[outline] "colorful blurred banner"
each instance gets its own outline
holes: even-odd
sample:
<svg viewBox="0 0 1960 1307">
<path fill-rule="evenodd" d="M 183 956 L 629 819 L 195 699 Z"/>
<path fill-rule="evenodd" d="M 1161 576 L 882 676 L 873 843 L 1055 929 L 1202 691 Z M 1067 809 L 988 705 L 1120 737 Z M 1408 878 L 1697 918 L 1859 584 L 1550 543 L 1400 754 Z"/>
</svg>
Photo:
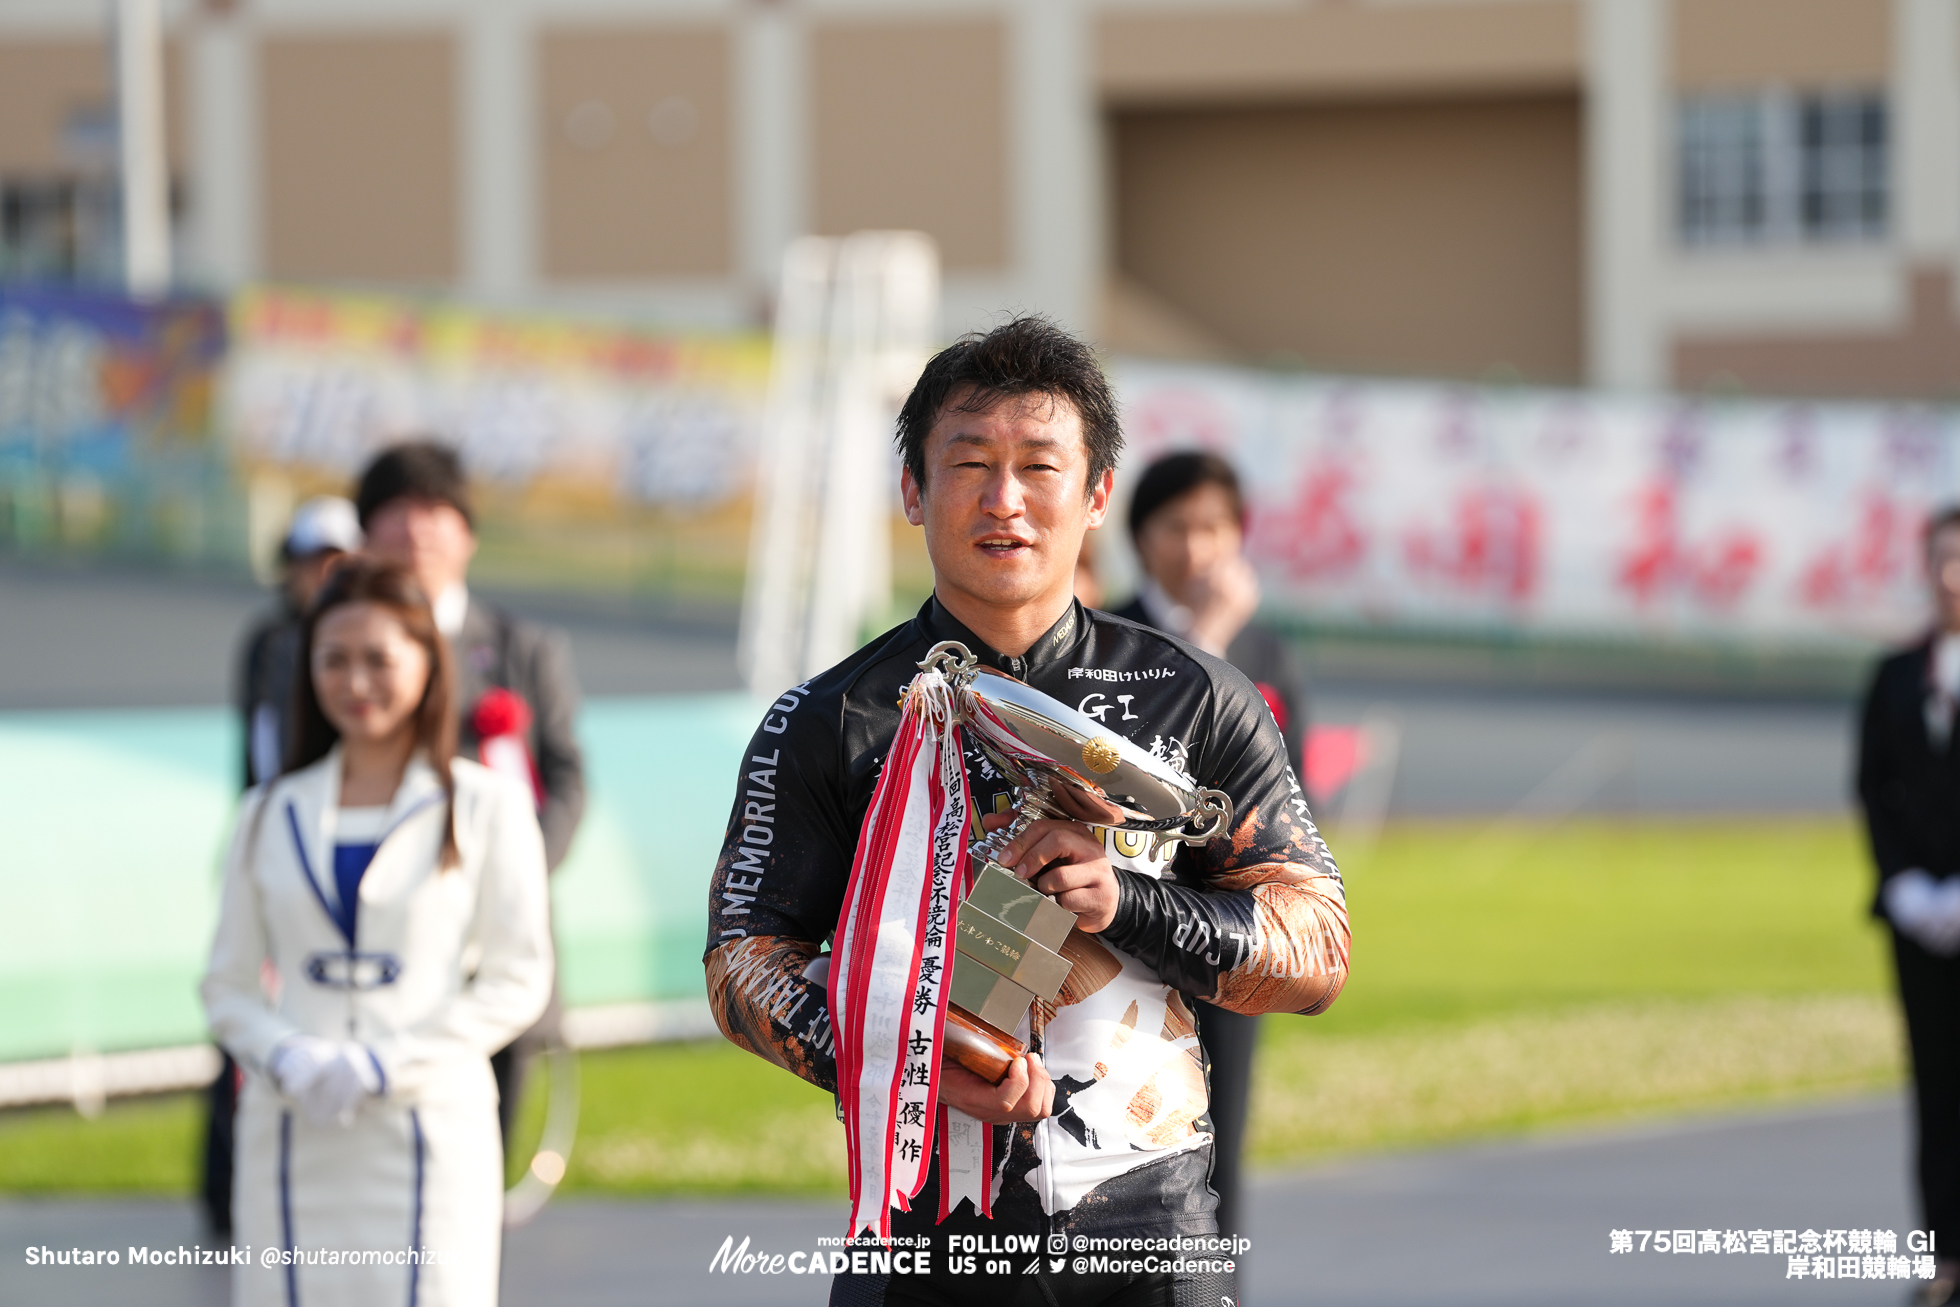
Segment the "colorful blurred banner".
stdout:
<svg viewBox="0 0 1960 1307">
<path fill-rule="evenodd" d="M 502 584 L 732 603 L 741 591 L 771 346 L 762 334 L 687 334 L 496 313 L 379 297 L 260 287 L 221 305 L 191 298 L 145 304 L 98 292 L 0 287 L 0 550 L 112 551 L 234 565 L 268 553 L 297 494 L 341 487 L 379 445 L 418 432 L 458 443 L 483 489 L 481 574 Z M 1960 411 L 1923 407 L 1701 399 L 1342 379 L 1130 361 L 1114 369 L 1131 444 L 1126 469 L 1178 446 L 1226 452 L 1244 472 L 1252 514 L 1251 546 L 1274 615 L 1320 625 L 1845 649 L 1904 636 L 1925 618 L 1918 533 L 1928 509 L 1960 498 Z M 1121 595 L 1135 567 L 1117 531 L 1103 533 L 1108 589 Z"/>
<path fill-rule="evenodd" d="M 1288 376 L 1222 368 L 1126 363 L 1117 370 L 1132 470 L 1177 447 L 1207 447 L 1232 459 L 1245 481 L 1251 519 L 1249 547 L 1274 613 L 1297 620 L 1434 630 L 1506 630 L 1609 639 L 1711 639 L 1828 647 L 1904 637 L 1928 619 L 1920 534 L 1928 510 L 1960 500 L 1960 414 L 1915 407 L 1648 397 Z"/>
<path fill-rule="evenodd" d="M 213 422 L 212 399 L 226 347 L 224 312 L 217 302 L 187 297 L 142 304 L 113 294 L 66 288 L 0 286 L 0 545 L 32 549 L 49 546 L 110 547 L 201 556 L 227 528 L 210 506 L 212 485 L 227 477 L 226 459 Z"/>
<path fill-rule="evenodd" d="M 681 506 L 718 506 L 746 492 L 767 385 L 769 345 L 762 335 L 677 334 L 472 311 L 451 305 L 263 287 L 243 293 L 232 304 L 234 344 L 224 408 L 236 449 L 247 463 L 352 475 L 377 448 L 406 435 L 428 434 L 458 444 L 473 475 L 515 486 L 546 482 L 599 489 L 628 502 Z"/>
</svg>

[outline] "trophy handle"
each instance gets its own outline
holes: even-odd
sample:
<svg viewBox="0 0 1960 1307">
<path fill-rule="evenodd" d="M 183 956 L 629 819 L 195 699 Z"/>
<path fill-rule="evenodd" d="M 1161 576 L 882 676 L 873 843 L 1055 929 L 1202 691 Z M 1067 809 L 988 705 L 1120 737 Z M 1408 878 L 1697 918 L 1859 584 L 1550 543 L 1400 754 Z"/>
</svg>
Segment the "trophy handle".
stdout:
<svg viewBox="0 0 1960 1307">
<path fill-rule="evenodd" d="M 955 1006 L 948 1005 L 944 1029 L 945 1057 L 993 1085 L 998 1085 L 1005 1079 L 1013 1060 L 1025 1054 L 1028 1047 L 1019 1040 Z"/>
<path fill-rule="evenodd" d="M 923 670 L 937 670 L 950 680 L 959 682 L 969 677 L 978 665 L 978 658 L 964 645 L 956 641 L 941 641 L 933 646 L 917 665 Z"/>
<path fill-rule="evenodd" d="M 1198 809 L 1187 815 L 1188 829 L 1168 831 L 1163 838 L 1201 846 L 1212 838 L 1225 832 L 1234 818 L 1234 805 L 1230 796 L 1216 789 L 1200 788 Z"/>
</svg>

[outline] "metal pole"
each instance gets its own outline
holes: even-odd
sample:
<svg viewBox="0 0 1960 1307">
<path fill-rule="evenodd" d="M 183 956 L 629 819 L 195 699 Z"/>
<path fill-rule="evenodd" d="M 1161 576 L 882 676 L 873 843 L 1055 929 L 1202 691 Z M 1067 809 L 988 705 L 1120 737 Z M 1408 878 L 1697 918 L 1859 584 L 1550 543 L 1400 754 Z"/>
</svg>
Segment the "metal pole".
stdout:
<svg viewBox="0 0 1960 1307">
<path fill-rule="evenodd" d="M 159 0 L 118 0 L 116 38 L 117 91 L 125 289 L 134 298 L 157 298 L 168 292 L 172 277 L 170 239 L 168 163 L 165 152 L 163 85 L 163 48 Z"/>
</svg>

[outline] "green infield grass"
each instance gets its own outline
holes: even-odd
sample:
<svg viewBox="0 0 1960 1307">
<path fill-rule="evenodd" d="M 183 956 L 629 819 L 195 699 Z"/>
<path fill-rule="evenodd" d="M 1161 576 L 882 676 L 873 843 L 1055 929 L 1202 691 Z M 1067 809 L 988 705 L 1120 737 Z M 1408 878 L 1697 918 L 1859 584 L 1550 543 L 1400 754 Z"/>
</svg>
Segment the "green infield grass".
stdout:
<svg viewBox="0 0 1960 1307">
<path fill-rule="evenodd" d="M 1899 1027 L 1889 996 L 1882 934 L 1866 916 L 1871 877 L 1851 819 L 1578 821 L 1545 827 L 1462 822 L 1397 824 L 1350 858 L 1346 874 L 1354 929 L 1353 980 L 1327 1016 L 1267 1020 L 1257 1078 L 1253 1154 L 1265 1166 L 1336 1153 L 1485 1136 L 1562 1124 L 1870 1090 L 1898 1083 L 1903 1068 Z M 710 1192 L 841 1193 L 843 1144 L 829 1096 L 726 1044 L 702 1043 L 592 1052 L 583 1056 L 580 1132 L 565 1188 L 619 1193 Z M 193 1183 L 198 1111 L 188 1096 L 114 1105 L 94 1122 L 57 1108 L 0 1114 L 0 1191 L 188 1191 Z"/>
</svg>

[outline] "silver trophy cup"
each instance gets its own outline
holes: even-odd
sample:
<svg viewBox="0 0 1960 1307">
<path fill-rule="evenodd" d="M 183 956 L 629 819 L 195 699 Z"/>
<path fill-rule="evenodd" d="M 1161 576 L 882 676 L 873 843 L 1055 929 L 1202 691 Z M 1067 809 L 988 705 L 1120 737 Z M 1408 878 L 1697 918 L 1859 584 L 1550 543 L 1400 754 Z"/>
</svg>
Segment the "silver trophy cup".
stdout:
<svg viewBox="0 0 1960 1307">
<path fill-rule="evenodd" d="M 1228 795 L 1198 786 L 1175 767 L 1026 683 L 982 665 L 965 646 L 951 641 L 936 645 L 918 666 L 941 671 L 952 685 L 967 737 L 1014 786 L 1010 823 L 968 846 L 979 872 L 957 911 L 946 1033 L 947 1057 L 995 1085 L 1028 1046 L 1013 1033 L 1036 1001 L 1054 1003 L 1073 967 L 1064 953 L 1076 916 L 997 861 L 996 856 L 1038 819 L 1064 819 L 1110 830 L 1146 833 L 1156 841 L 1201 844 L 1230 827 L 1233 809 Z"/>
</svg>

